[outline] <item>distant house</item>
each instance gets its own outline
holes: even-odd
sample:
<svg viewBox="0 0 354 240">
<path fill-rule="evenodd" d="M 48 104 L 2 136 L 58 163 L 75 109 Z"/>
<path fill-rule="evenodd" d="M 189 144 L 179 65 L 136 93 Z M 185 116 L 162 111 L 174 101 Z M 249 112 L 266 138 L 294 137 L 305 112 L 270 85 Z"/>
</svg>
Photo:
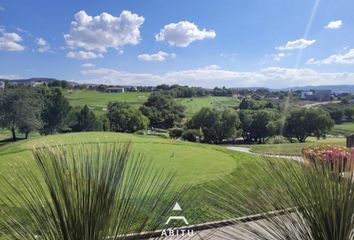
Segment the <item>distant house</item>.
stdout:
<svg viewBox="0 0 354 240">
<path fill-rule="evenodd" d="M 333 99 L 333 95 L 331 90 L 318 90 L 314 91 L 307 91 L 301 92 L 301 99 L 305 100 L 316 101 L 329 101 Z"/>
<path fill-rule="evenodd" d="M 124 88 L 116 87 L 111 87 L 109 88 L 108 88 L 104 91 L 107 93 L 124 93 Z"/>
</svg>

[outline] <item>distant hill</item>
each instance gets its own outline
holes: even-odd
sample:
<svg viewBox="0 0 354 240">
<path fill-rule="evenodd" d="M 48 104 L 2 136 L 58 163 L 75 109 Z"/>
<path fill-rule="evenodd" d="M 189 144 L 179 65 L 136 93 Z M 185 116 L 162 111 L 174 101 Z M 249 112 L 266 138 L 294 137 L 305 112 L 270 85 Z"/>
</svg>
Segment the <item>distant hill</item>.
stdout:
<svg viewBox="0 0 354 240">
<path fill-rule="evenodd" d="M 303 91 L 312 90 L 332 90 L 332 92 L 342 93 L 343 92 L 347 92 L 354 93 L 354 85 L 320 85 L 318 86 L 309 86 L 295 87 L 291 87 L 283 89 L 274 89 L 277 90 L 283 90 L 287 91 L 290 90 L 294 91 L 299 90 Z"/>
<path fill-rule="evenodd" d="M 56 81 L 63 81 L 58 79 L 52 78 L 44 78 L 38 77 L 40 78 L 36 78 L 20 79 L 1 79 L 0 77 L 0 81 L 6 81 L 10 83 L 17 84 L 32 84 L 38 82 L 43 82 L 48 83 Z M 70 83 L 74 83 L 75 82 L 71 82 L 67 81 Z"/>
</svg>

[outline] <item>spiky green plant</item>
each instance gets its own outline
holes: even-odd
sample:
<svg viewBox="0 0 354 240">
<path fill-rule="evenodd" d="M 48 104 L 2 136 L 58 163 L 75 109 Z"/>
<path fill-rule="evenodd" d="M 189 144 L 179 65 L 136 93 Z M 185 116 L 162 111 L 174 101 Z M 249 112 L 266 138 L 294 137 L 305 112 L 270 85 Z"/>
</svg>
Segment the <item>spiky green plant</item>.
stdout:
<svg viewBox="0 0 354 240">
<path fill-rule="evenodd" d="M 28 240 L 32 239 L 55 240 L 95 240 L 124 238 L 127 233 L 139 233 L 145 230 L 153 230 L 160 226 L 163 221 L 163 215 L 171 205 L 175 197 L 169 194 L 174 175 L 155 168 L 148 159 L 141 155 L 133 153 L 130 144 L 90 144 L 88 145 L 58 146 L 41 146 L 33 149 L 34 158 L 40 172 L 39 177 L 24 164 L 16 169 L 15 176 L 20 179 L 19 184 L 14 186 L 8 179 L 1 180 L 12 189 L 10 194 L 1 194 L 1 206 L 8 206 L 0 211 L 0 231 L 4 239 Z"/>
<path fill-rule="evenodd" d="M 352 169 L 351 161 L 334 165 L 330 163 L 321 161 L 307 162 L 296 162 L 289 160 L 265 158 L 258 162 L 258 171 L 249 170 L 245 175 L 245 179 L 252 179 L 258 183 L 257 193 L 249 191 L 241 182 L 235 182 L 235 178 L 231 176 L 223 182 L 222 186 L 214 186 L 209 189 L 210 195 L 215 202 L 218 213 L 224 213 L 224 218 L 232 218 L 247 214 L 261 214 L 257 217 L 261 219 L 242 224 L 240 220 L 234 219 L 234 225 L 224 228 L 220 228 L 219 235 L 228 239 L 256 239 L 333 240 L 343 240 L 354 239 L 354 183 L 353 174 L 346 172 Z M 253 172 L 260 173 L 254 176 Z"/>
</svg>

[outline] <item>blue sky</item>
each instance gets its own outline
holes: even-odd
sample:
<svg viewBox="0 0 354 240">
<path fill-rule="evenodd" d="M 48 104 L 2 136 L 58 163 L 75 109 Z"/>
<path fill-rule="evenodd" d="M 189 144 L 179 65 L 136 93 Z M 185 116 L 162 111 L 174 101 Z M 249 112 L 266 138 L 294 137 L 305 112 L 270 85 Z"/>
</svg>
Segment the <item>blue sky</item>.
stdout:
<svg viewBox="0 0 354 240">
<path fill-rule="evenodd" d="M 279 87 L 328 84 L 354 84 L 354 0 L 252 0 L 248 1 L 230 0 L 180 0 L 176 1 L 156 0 L 103 0 L 48 1 L 42 0 L 0 0 L 0 77 L 8 78 L 51 77 L 83 82 L 134 85 L 154 85 L 164 83 L 171 84 L 175 83 L 209 87 L 220 86 L 240 87 L 253 86 Z"/>
</svg>

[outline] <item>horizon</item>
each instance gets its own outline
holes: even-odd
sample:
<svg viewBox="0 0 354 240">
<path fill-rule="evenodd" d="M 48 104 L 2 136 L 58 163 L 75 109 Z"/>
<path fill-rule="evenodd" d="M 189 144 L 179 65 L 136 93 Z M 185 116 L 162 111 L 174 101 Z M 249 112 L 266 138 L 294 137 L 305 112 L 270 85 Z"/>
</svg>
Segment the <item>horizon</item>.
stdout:
<svg viewBox="0 0 354 240">
<path fill-rule="evenodd" d="M 236 88 L 259 87 L 274 89 L 296 87 L 330 85 L 354 85 L 354 17 L 349 10 L 354 8 L 354 2 L 347 0 L 341 2 L 316 0 L 310 1 L 302 0 L 295 3 L 276 0 L 272 3 L 256 1 L 252 2 L 208 1 L 181 1 L 170 3 L 159 0 L 141 3 L 135 0 L 118 2 L 110 0 L 103 3 L 97 0 L 89 3 L 82 0 L 73 3 L 68 1 L 52 2 L 30 0 L 27 8 L 18 8 L 16 1 L 0 1 L 0 57 L 5 60 L 0 67 L 0 78 L 25 79 L 35 75 L 39 75 L 81 83 L 116 85 L 155 86 L 160 84 L 198 86 L 207 88 L 224 86 Z"/>
</svg>

